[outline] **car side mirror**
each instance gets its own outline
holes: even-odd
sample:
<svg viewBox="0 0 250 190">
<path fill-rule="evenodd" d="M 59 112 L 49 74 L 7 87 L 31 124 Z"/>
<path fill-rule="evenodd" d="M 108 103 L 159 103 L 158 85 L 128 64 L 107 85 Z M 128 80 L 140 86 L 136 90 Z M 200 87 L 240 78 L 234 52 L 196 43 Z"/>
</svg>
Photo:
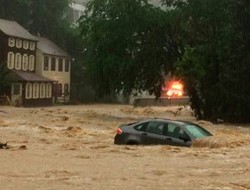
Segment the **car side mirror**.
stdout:
<svg viewBox="0 0 250 190">
<path fill-rule="evenodd" d="M 181 133 L 180 135 L 179 133 L 179 139 L 181 139 L 185 141 L 185 142 L 190 141 L 190 137 L 185 133 Z"/>
</svg>

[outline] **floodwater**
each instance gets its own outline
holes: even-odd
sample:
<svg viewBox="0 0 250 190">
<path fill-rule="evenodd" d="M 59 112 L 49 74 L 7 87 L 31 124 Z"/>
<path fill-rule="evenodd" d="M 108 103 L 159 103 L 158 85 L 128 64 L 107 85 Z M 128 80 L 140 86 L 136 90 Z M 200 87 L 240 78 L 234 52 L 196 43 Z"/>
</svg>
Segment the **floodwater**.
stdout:
<svg viewBox="0 0 250 190">
<path fill-rule="evenodd" d="M 27 190 L 64 190 L 100 189 L 104 190 L 115 189 L 153 189 L 183 190 L 187 189 L 198 190 L 243 190 L 250 189 L 250 125 L 213 124 L 205 121 L 197 121 L 193 118 L 189 107 L 156 107 L 136 108 L 126 105 L 98 105 L 62 106 L 39 108 L 28 108 L 0 107 L 0 142 L 8 142 L 9 149 L 0 149 L 0 160 L 1 164 L 0 175 L 0 189 Z M 121 124 L 154 117 L 188 120 L 198 123 L 213 133 L 214 137 L 196 141 L 192 147 L 188 148 L 163 145 L 151 146 L 137 146 L 115 145 L 113 143 L 116 128 Z"/>
</svg>

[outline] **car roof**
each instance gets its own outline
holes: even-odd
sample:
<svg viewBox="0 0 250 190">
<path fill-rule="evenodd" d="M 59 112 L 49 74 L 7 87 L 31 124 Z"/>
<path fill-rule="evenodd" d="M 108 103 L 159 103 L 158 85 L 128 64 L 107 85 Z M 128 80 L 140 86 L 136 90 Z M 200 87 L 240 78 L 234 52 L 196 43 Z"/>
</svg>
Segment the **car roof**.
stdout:
<svg viewBox="0 0 250 190">
<path fill-rule="evenodd" d="M 183 125 L 194 124 L 194 123 L 186 121 L 178 120 L 169 119 L 159 118 L 153 118 L 155 119 L 150 119 L 141 121 L 142 123 L 147 122 L 153 122 L 151 121 L 158 122 L 156 121 L 161 122 L 165 122 L 175 124 L 181 126 Z"/>
</svg>

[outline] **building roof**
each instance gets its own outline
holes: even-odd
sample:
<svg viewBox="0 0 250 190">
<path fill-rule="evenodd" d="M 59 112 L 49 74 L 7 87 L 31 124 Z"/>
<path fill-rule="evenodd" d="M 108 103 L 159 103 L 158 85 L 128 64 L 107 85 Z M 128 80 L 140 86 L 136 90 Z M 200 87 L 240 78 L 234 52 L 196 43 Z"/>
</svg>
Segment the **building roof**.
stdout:
<svg viewBox="0 0 250 190">
<path fill-rule="evenodd" d="M 48 39 L 46 38 L 40 37 L 36 37 L 37 41 L 38 39 L 37 48 L 40 50 L 44 53 L 53 55 L 60 56 L 69 57 L 69 56 L 65 51 L 60 48 L 54 43 Z"/>
<path fill-rule="evenodd" d="M 48 78 L 38 75 L 32 72 L 26 71 L 16 70 L 12 70 L 11 79 L 16 80 L 26 81 L 33 82 L 53 82 L 55 81 Z"/>
<path fill-rule="evenodd" d="M 7 35 L 10 36 L 22 38 L 36 41 L 36 38 L 26 30 L 20 25 L 17 22 L 8 20 L 0 19 L 0 31 L 1 31 Z"/>
</svg>

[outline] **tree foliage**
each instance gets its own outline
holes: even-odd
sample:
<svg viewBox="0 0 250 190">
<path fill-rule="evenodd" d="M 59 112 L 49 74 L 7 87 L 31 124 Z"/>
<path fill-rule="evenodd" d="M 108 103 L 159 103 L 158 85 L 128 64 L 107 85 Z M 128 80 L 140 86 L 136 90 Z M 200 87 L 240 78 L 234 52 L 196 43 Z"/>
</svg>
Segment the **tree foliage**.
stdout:
<svg viewBox="0 0 250 190">
<path fill-rule="evenodd" d="M 29 17 L 27 9 L 28 5 L 30 0 L 0 0 L 0 18 L 5 19 L 11 20 L 15 20 L 19 22 L 21 24 L 27 24 L 28 17 Z"/>
<path fill-rule="evenodd" d="M 48 0 L 30 0 L 28 4 L 29 16 L 29 24 L 28 29 L 30 29 L 30 32 L 34 34 L 38 34 L 44 36 L 45 36 L 56 41 L 60 43 L 61 40 L 65 38 L 65 32 L 67 32 L 67 27 L 69 27 L 67 21 L 64 16 L 65 15 L 68 8 L 69 2 L 68 0 L 52 0 L 54 1 Z"/>
<path fill-rule="evenodd" d="M 231 121 L 249 121 L 250 115 L 249 97 L 250 97 L 249 85 L 245 82 L 250 80 L 249 59 L 249 34 L 250 30 L 249 25 L 250 2 L 245 0 L 236 1 L 230 0 L 205 0 L 201 1 L 197 0 L 177 1 L 171 1 L 167 0 L 166 3 L 175 3 L 176 11 L 183 22 L 181 23 L 182 31 L 187 36 L 182 40 L 185 47 L 185 52 L 183 57 L 176 63 L 177 72 L 184 80 L 188 89 L 191 100 L 191 105 L 195 112 L 197 118 L 214 120 L 220 118 Z"/>
<path fill-rule="evenodd" d="M 67 43 L 62 43 L 72 36 L 70 26 L 70 24 L 65 17 L 68 9 L 69 4 L 69 0 L 19 0 L 0 0 L 1 7 L 0 10 L 0 18 L 11 20 L 15 20 L 32 34 L 37 36 L 38 35 L 46 37 L 58 43 L 64 47 L 67 47 Z"/>
<path fill-rule="evenodd" d="M 176 42 L 174 28 L 171 22 L 171 16 L 166 15 L 164 11 L 149 4 L 147 0 L 93 0 L 88 5 L 85 13 L 80 20 L 81 35 L 83 39 L 86 50 L 85 54 L 87 59 L 87 66 L 95 79 L 96 89 L 103 95 L 111 93 L 117 93 L 122 92 L 127 95 L 134 91 L 146 90 L 159 96 L 162 85 L 164 81 L 164 75 L 170 71 L 175 60 L 180 56 L 179 47 Z"/>
</svg>

